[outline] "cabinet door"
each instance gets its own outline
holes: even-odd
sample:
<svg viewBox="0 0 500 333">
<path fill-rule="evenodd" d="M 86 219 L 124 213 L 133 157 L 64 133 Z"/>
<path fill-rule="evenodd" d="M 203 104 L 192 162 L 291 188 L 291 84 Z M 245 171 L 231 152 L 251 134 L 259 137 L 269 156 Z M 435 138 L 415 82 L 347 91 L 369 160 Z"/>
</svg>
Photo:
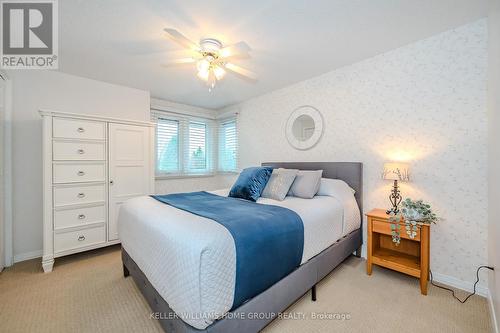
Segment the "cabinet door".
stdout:
<svg viewBox="0 0 500 333">
<path fill-rule="evenodd" d="M 108 241 L 117 240 L 118 236 L 117 224 L 120 206 L 127 200 L 134 197 L 151 194 L 154 175 L 152 171 L 151 140 L 151 128 L 142 126 L 109 123 L 109 210 L 108 233 Z"/>
</svg>

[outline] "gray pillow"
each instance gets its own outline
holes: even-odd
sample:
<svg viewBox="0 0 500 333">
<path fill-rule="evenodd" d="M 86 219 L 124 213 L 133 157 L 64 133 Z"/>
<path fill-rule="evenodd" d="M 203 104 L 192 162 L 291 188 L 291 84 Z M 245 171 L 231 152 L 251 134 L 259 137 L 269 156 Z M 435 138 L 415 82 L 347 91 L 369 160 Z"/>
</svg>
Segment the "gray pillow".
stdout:
<svg viewBox="0 0 500 333">
<path fill-rule="evenodd" d="M 285 198 L 290 188 L 296 177 L 298 170 L 294 169 L 290 169 L 278 168 L 279 169 L 274 169 L 268 182 L 262 193 L 261 197 L 273 199 L 281 201 Z"/>
<path fill-rule="evenodd" d="M 317 170 L 313 171 L 307 170 L 300 170 L 297 175 L 288 193 L 289 196 L 293 196 L 302 198 L 311 199 L 318 193 L 321 182 L 322 174 L 323 170 Z"/>
</svg>

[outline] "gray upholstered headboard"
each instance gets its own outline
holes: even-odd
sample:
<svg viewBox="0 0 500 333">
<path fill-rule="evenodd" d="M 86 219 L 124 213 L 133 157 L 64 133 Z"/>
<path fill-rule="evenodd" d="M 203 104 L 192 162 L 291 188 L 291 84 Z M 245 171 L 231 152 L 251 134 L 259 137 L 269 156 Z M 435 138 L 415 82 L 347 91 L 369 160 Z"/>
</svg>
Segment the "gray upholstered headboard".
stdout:
<svg viewBox="0 0 500 333">
<path fill-rule="evenodd" d="M 270 166 L 276 168 L 284 168 L 306 170 L 323 170 L 323 178 L 339 179 L 344 181 L 352 188 L 356 191 L 355 198 L 360 209 L 361 214 L 363 214 L 363 164 L 359 162 L 266 162 L 261 164 L 264 166 Z"/>
</svg>

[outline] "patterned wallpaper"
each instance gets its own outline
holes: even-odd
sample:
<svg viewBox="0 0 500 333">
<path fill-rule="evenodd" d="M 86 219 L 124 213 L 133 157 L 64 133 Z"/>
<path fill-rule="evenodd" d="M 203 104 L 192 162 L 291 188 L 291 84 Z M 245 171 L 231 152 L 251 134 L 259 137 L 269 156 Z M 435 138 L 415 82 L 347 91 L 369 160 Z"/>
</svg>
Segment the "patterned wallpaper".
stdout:
<svg viewBox="0 0 500 333">
<path fill-rule="evenodd" d="M 256 165 L 264 161 L 360 161 L 364 163 L 364 205 L 366 210 L 376 207 L 386 208 L 389 204 L 388 199 L 391 183 L 379 179 L 384 161 L 403 160 L 411 162 L 412 181 L 401 185 L 404 196 L 429 201 L 443 220 L 431 228 L 431 270 L 465 281 L 474 281 L 476 266 L 487 263 L 487 117 L 486 109 L 487 75 L 487 20 L 483 19 L 478 21 L 363 61 L 261 96 L 224 110 L 240 112 L 240 167 Z M 322 112 L 325 123 L 325 131 L 319 143 L 310 151 L 297 151 L 288 144 L 284 134 L 287 117 L 295 108 L 302 105 L 312 105 Z"/>
</svg>

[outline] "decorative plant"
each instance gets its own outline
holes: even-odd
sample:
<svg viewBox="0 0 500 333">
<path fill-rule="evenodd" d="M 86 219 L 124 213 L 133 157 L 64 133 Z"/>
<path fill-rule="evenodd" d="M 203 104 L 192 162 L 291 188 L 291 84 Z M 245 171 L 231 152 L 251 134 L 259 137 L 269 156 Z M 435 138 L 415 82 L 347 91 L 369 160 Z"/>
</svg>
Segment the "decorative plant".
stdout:
<svg viewBox="0 0 500 333">
<path fill-rule="evenodd" d="M 400 222 L 402 217 L 404 218 L 404 222 L 407 235 L 412 239 L 417 235 L 418 226 L 425 224 L 434 224 L 438 221 L 438 217 L 432 211 L 430 204 L 425 203 L 421 200 L 414 201 L 408 198 L 401 203 L 401 210 L 396 213 L 391 212 L 389 218 L 391 225 L 392 240 L 396 245 L 400 245 L 400 231 L 401 227 Z"/>
</svg>

